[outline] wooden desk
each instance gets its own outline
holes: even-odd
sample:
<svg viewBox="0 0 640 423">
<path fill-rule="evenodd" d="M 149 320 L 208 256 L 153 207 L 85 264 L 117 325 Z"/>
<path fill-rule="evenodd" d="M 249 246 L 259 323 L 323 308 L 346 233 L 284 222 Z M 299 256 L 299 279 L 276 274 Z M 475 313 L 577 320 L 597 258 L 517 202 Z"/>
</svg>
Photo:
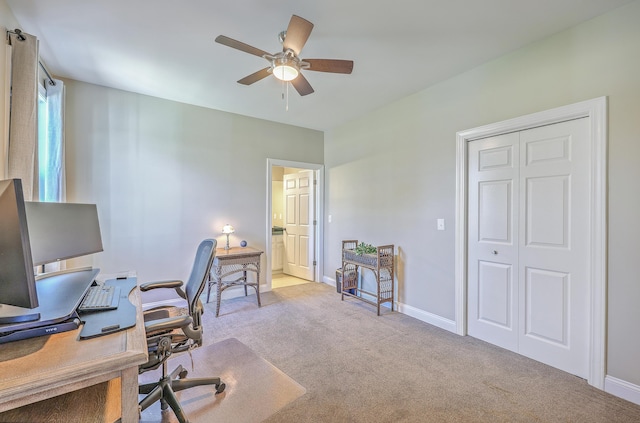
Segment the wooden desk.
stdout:
<svg viewBox="0 0 640 423">
<path fill-rule="evenodd" d="M 82 405 L 86 410 L 80 411 L 89 414 L 85 408 L 91 404 L 83 403 L 89 398 L 97 398 L 101 396 L 83 395 L 85 390 L 92 392 L 99 383 L 117 394 L 115 400 L 108 396 L 109 402 L 115 401 L 120 403 L 120 415 L 123 423 L 139 421 L 138 402 L 138 365 L 147 361 L 146 341 L 139 289 L 135 288 L 128 298 L 137 308 L 136 326 L 127 330 L 87 340 L 78 340 L 80 329 L 48 336 L 33 338 L 0 345 L 0 412 L 32 404 L 19 410 L 28 412 L 32 409 L 38 415 L 38 405 L 33 403 L 76 391 L 73 398 L 84 399 L 82 404 L 71 402 L 72 408 L 60 410 L 49 409 L 47 421 L 51 421 L 51 414 L 57 411 L 68 417 L 62 421 L 88 421 L 74 418 L 74 405 Z M 100 413 L 106 404 L 93 404 Z M 100 421 L 99 416 L 93 415 L 91 421 Z M 65 395 L 59 399 L 65 403 Z M 38 420 L 32 417 L 31 421 Z"/>
<path fill-rule="evenodd" d="M 217 294 L 216 317 L 218 317 L 219 313 L 222 292 L 226 289 L 230 287 L 239 285 L 244 286 L 245 296 L 247 295 L 247 286 L 251 286 L 255 289 L 257 298 L 258 306 L 261 306 L 259 286 L 260 282 L 260 264 L 262 251 L 249 247 L 233 247 L 228 250 L 221 248 L 216 249 L 216 254 L 212 268 L 213 278 L 209 277 L 207 292 L 207 302 L 209 302 L 211 288 L 214 283 L 217 287 Z M 243 275 L 234 280 L 224 281 L 223 278 L 239 272 Z M 252 271 L 256 273 L 256 278 L 255 282 L 249 282 L 247 275 L 247 271 Z"/>
</svg>

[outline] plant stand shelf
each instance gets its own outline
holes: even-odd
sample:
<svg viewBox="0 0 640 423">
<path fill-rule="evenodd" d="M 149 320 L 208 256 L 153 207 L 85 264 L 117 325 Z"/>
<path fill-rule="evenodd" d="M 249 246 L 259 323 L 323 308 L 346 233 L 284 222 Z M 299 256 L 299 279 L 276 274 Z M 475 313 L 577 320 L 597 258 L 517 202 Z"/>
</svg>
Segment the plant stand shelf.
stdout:
<svg viewBox="0 0 640 423">
<path fill-rule="evenodd" d="M 394 244 L 390 245 L 378 246 L 376 254 L 364 254 L 360 255 L 356 254 L 355 250 L 358 244 L 358 240 L 342 240 L 342 269 L 344 275 L 357 275 L 354 277 L 342 277 L 341 301 L 346 297 L 352 297 L 373 305 L 377 306 L 377 315 L 380 316 L 380 304 L 390 302 L 392 312 L 394 308 Z M 358 286 L 358 280 L 357 276 L 358 268 L 369 269 L 374 273 L 376 280 L 377 292 L 373 292 L 367 291 Z M 375 298 L 375 300 L 370 300 L 361 295 L 365 294 Z"/>
</svg>

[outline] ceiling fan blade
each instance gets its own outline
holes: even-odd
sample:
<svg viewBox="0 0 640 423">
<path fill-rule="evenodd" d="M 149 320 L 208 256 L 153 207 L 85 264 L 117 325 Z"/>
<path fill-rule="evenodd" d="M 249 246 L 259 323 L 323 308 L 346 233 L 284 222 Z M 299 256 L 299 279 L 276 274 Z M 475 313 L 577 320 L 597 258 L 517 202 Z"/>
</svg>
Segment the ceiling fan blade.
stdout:
<svg viewBox="0 0 640 423">
<path fill-rule="evenodd" d="M 305 77 L 300 73 L 296 78 L 291 81 L 292 84 L 298 93 L 302 96 L 304 96 L 315 92 Z"/>
<path fill-rule="evenodd" d="M 239 80 L 237 82 L 244 85 L 250 85 L 270 75 L 271 75 L 270 67 L 268 67 L 258 71 Z"/>
<path fill-rule="evenodd" d="M 328 59 L 304 59 L 304 61 L 310 64 L 309 70 L 323 72 L 340 73 L 347 74 L 351 74 L 353 67 L 354 62 L 350 60 Z"/>
<path fill-rule="evenodd" d="M 295 52 L 296 55 L 299 55 L 307 40 L 314 26 L 312 23 L 296 15 L 292 15 L 283 44 L 283 50 L 290 49 Z"/>
<path fill-rule="evenodd" d="M 216 42 L 241 51 L 261 57 L 262 57 L 266 54 L 268 55 L 269 53 L 239 41 L 230 38 L 223 35 L 219 35 L 215 40 Z"/>
</svg>

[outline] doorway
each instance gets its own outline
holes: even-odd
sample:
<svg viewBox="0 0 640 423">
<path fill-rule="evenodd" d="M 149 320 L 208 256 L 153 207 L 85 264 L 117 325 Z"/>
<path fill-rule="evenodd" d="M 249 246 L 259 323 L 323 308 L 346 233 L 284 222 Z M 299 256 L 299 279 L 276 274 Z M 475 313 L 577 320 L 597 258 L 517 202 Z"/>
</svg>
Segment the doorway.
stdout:
<svg viewBox="0 0 640 423">
<path fill-rule="evenodd" d="M 267 267 L 266 271 L 267 289 L 282 287 L 321 280 L 323 233 L 322 224 L 323 196 L 323 166 L 316 164 L 268 159 L 267 192 L 267 226 L 268 230 L 266 246 Z"/>
<path fill-rule="evenodd" d="M 474 141 L 587 117 L 587 191 L 590 199 L 586 207 L 588 239 L 587 253 L 588 259 L 584 265 L 586 298 L 585 304 L 586 314 L 585 330 L 587 338 L 585 356 L 587 362 L 586 377 L 590 384 L 600 389 L 604 389 L 606 332 L 606 132 L 606 114 L 607 106 L 606 97 L 595 99 L 460 132 L 457 135 L 456 232 L 455 282 L 456 286 L 456 332 L 461 335 L 467 335 L 469 322 L 471 318 L 468 314 L 469 306 L 469 286 L 472 282 L 469 273 L 473 270 L 468 267 L 470 238 L 469 226 L 471 222 L 469 197 L 470 193 L 469 180 L 469 144 Z"/>
</svg>

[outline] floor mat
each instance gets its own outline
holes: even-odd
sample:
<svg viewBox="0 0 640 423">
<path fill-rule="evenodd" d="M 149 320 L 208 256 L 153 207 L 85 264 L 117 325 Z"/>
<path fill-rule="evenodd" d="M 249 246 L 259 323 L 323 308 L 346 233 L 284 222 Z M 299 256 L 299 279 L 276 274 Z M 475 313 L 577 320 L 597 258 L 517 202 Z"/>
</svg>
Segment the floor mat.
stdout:
<svg viewBox="0 0 640 423">
<path fill-rule="evenodd" d="M 274 413 L 306 392 L 304 388 L 270 363 L 257 355 L 248 347 L 236 339 L 232 338 L 208 346 L 194 349 L 192 353 L 195 369 L 191 371 L 191 359 L 188 353 L 183 353 L 170 359 L 167 370 L 171 371 L 181 363 L 189 372 L 188 377 L 214 377 L 219 376 L 226 385 L 225 392 L 214 396 L 215 389 L 211 386 L 196 387 L 182 391 L 177 394 L 180 402 L 190 422 L 220 422 L 255 423 L 263 421 Z M 171 409 L 161 413 L 159 402 L 142 412 L 140 423 L 178 422 Z M 140 374 L 140 383 L 152 382 L 159 378 L 160 370 Z"/>
</svg>

